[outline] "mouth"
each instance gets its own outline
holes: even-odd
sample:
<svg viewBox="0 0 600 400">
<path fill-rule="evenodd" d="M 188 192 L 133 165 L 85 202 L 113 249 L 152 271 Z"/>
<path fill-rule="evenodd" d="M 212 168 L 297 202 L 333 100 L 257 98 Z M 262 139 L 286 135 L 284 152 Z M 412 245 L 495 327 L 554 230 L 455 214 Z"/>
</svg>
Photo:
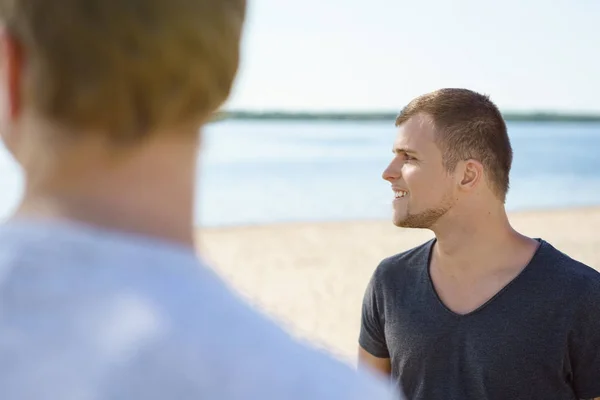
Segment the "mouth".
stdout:
<svg viewBox="0 0 600 400">
<path fill-rule="evenodd" d="M 407 191 L 399 190 L 398 191 L 394 191 L 395 200 L 396 199 L 402 198 L 408 195 L 408 193 Z"/>
</svg>

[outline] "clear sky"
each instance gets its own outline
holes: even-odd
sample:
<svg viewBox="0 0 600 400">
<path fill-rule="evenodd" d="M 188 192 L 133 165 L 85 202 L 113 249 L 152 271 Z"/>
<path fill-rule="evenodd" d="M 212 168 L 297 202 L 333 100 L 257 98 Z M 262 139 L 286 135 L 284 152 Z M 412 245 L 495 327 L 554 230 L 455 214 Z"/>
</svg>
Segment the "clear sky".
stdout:
<svg viewBox="0 0 600 400">
<path fill-rule="evenodd" d="M 465 87 L 489 94 L 503 110 L 600 112 L 600 0 L 345 0 L 249 0 L 249 12 L 243 44 L 243 60 L 234 90 L 226 109 L 313 111 L 396 111 L 417 95 L 442 87 Z"/>
</svg>

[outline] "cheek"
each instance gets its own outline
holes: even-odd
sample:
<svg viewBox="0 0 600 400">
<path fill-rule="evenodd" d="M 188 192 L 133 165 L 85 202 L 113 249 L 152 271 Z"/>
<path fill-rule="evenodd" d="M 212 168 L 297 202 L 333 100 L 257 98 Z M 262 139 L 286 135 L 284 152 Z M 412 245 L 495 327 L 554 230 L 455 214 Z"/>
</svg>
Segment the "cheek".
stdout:
<svg viewBox="0 0 600 400">
<path fill-rule="evenodd" d="M 449 194 L 450 187 L 449 183 L 450 179 L 446 174 L 440 173 L 437 171 L 428 171 L 421 168 L 417 168 L 416 166 L 406 165 L 403 170 L 403 177 L 406 183 L 408 189 L 413 195 L 421 200 L 425 200 L 430 199 L 433 203 L 443 198 Z"/>
</svg>

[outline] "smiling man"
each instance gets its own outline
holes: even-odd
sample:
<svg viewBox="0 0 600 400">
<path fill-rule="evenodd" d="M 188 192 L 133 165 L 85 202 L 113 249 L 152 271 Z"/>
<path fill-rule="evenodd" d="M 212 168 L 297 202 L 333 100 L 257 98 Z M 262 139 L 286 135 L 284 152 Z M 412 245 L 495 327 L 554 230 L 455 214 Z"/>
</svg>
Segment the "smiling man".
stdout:
<svg viewBox="0 0 600 400">
<path fill-rule="evenodd" d="M 504 206 L 509 185 L 512 151 L 505 123 L 496 106 L 485 96 L 463 89 L 444 89 L 415 98 L 396 119 L 398 132 L 393 149 L 393 159 L 383 174 L 393 190 L 393 222 L 397 227 L 430 229 L 435 235 L 435 239 L 382 261 L 375 271 L 365 292 L 359 341 L 359 364 L 389 376 L 403 388 L 408 400 L 548 400 L 600 398 L 600 273 L 562 253 L 545 240 L 526 237 L 511 227 Z"/>
</svg>

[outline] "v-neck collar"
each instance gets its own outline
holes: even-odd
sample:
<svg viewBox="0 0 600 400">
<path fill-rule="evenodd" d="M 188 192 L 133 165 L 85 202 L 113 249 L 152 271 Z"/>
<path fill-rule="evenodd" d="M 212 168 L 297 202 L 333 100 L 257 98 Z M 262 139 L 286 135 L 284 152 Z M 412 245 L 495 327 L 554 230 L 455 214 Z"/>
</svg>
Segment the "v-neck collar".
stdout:
<svg viewBox="0 0 600 400">
<path fill-rule="evenodd" d="M 456 318 L 460 318 L 462 319 L 470 317 L 482 311 L 493 303 L 512 287 L 517 282 L 522 279 L 526 272 L 530 270 L 540 256 L 540 254 L 547 244 L 542 238 L 534 238 L 539 244 L 535 252 L 525 267 L 521 270 L 519 274 L 512 279 L 493 296 L 485 302 L 472 311 L 465 314 L 458 313 L 452 310 L 443 302 L 435 288 L 431 275 L 431 264 L 434 246 L 438 239 L 433 238 L 428 244 L 427 255 L 425 266 L 429 288 L 436 299 L 438 304 L 448 313 Z"/>
</svg>

